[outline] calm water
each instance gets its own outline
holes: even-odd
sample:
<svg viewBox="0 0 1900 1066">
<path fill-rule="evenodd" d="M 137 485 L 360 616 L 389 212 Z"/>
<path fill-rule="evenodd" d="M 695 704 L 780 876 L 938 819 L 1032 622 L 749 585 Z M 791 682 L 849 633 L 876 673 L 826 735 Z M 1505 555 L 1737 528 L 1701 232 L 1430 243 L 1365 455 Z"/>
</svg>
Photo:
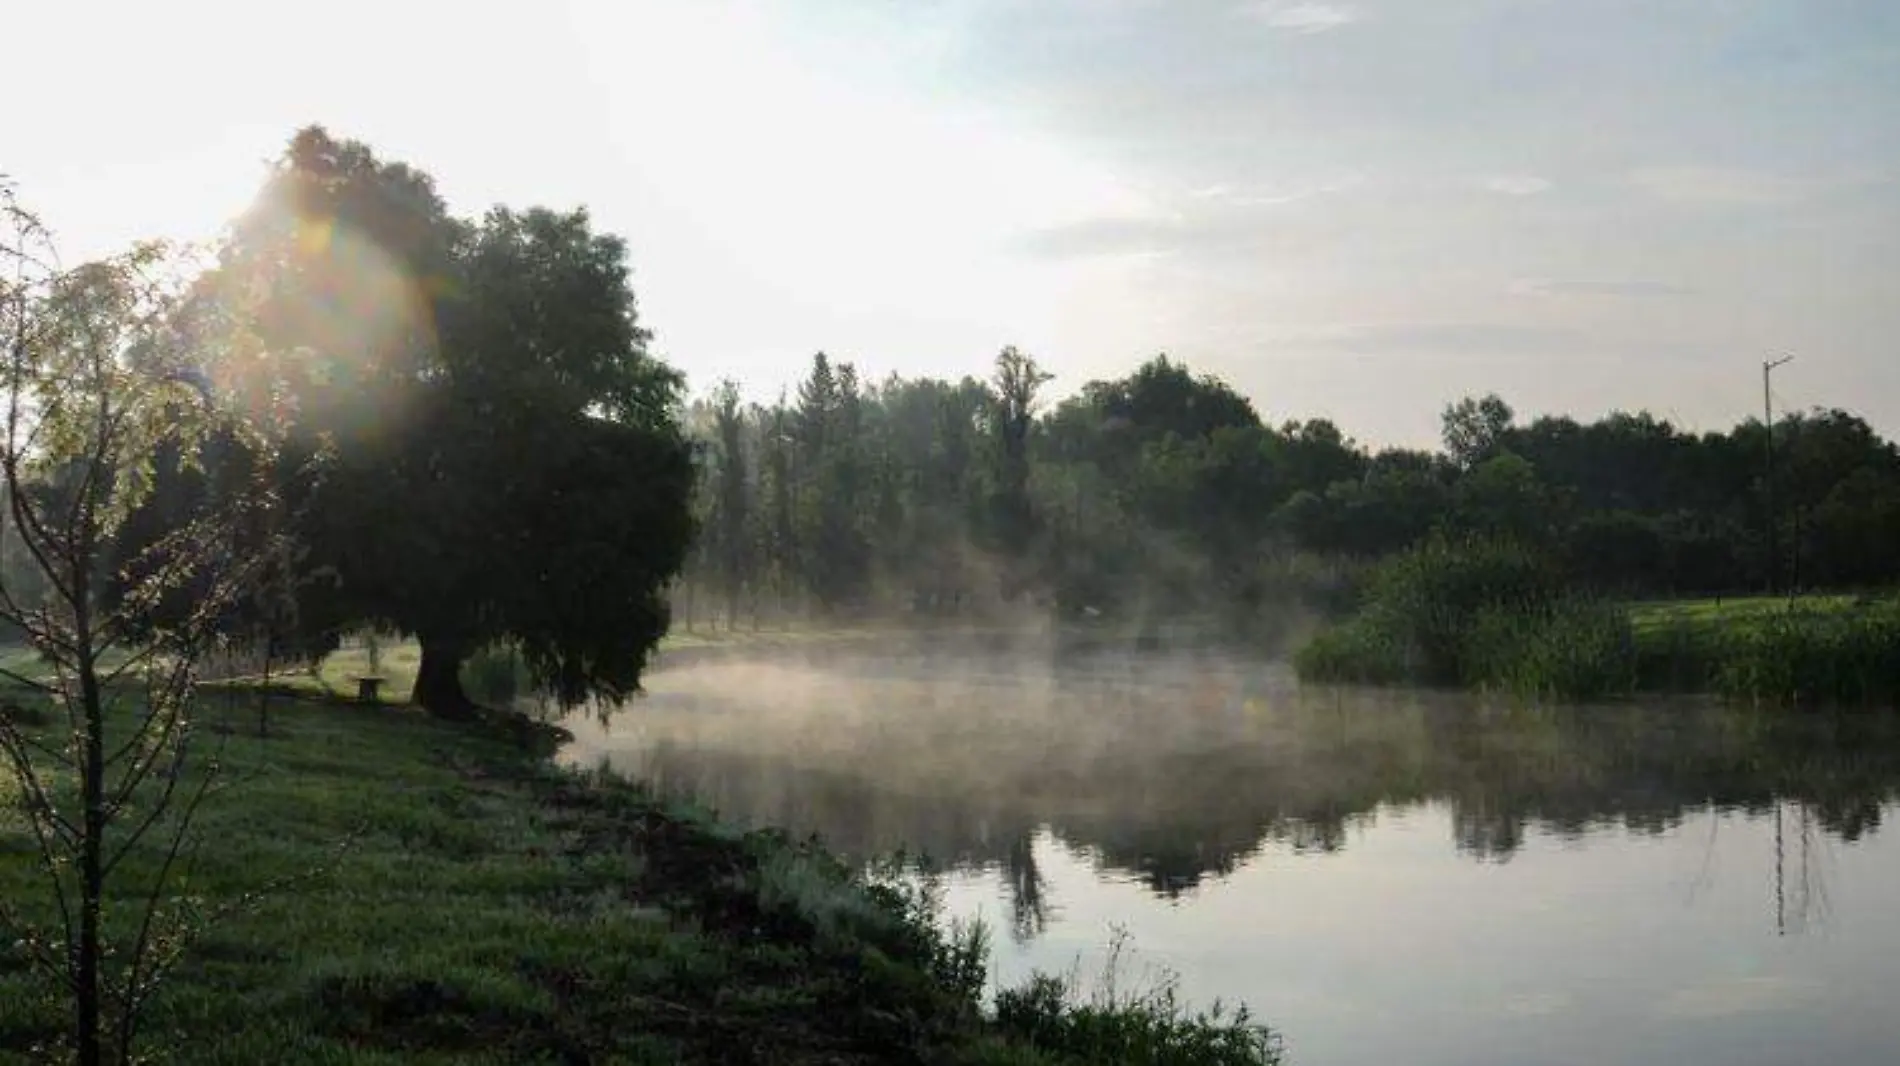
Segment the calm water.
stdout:
<svg viewBox="0 0 1900 1066">
<path fill-rule="evenodd" d="M 1040 969 L 1093 975 L 1117 927 L 1133 946 L 1122 982 L 1170 970 L 1191 1001 L 1242 1000 L 1279 1031 L 1300 1066 L 1411 1063 L 1669 1063 L 1673 1065 L 1900 1062 L 1900 844 L 1887 826 L 1900 796 L 1900 722 L 1886 718 L 1837 721 L 1733 712 L 1699 704 L 1533 711 L 1447 695 L 1302 691 L 1277 669 L 1210 660 L 962 654 L 945 651 L 679 663 L 651 675 L 649 692 L 606 730 L 577 719 L 573 759 L 610 764 L 743 822 L 817 832 L 853 857 L 920 850 L 943 863 L 952 912 L 985 917 L 995 929 L 999 981 Z"/>
</svg>

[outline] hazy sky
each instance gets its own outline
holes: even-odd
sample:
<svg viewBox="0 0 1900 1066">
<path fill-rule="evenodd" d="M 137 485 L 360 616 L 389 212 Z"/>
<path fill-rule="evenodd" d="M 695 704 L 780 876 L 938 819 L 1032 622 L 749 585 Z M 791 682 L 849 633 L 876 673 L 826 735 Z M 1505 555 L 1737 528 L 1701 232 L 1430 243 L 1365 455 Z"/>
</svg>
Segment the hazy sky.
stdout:
<svg viewBox="0 0 1900 1066">
<path fill-rule="evenodd" d="M 339 0 L 315 7 L 202 1 L 7 3 L 9 109 L 0 122 L 0 166 L 59 231 L 72 258 L 146 235 L 207 236 L 244 204 L 295 127 L 315 121 L 434 173 L 453 206 L 585 204 L 631 242 L 644 321 L 699 389 L 728 374 L 763 396 L 794 377 L 817 348 L 857 362 L 866 376 L 981 373 L 1004 343 L 1031 350 L 1070 388 L 1165 350 L 1247 391 L 1269 419 L 1327 415 L 1367 442 L 1429 442 L 1445 401 L 1495 389 L 1525 412 L 1645 407 L 1696 426 L 1724 425 L 1759 408 L 1759 360 L 1792 351 L 1799 361 L 1776 373 L 1778 403 L 1847 406 L 1900 433 L 1900 4 L 1890 0 L 647 0 L 456 4 Z"/>
</svg>

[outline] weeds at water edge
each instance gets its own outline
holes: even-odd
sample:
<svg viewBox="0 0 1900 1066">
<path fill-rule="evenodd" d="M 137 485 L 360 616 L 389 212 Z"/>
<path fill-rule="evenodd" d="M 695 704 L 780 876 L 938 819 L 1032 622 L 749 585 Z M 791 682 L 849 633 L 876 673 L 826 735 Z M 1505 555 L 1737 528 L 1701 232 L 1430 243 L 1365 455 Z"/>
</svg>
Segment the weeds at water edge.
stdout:
<svg viewBox="0 0 1900 1066">
<path fill-rule="evenodd" d="M 1146 980 L 1130 985 L 1127 980 L 1129 934 L 1122 928 L 1114 929 L 1101 973 L 1086 993 L 1077 971 L 1061 977 L 1038 973 L 1021 986 L 998 992 L 995 1009 L 997 1026 L 1004 1034 L 1037 1050 L 1073 1061 L 1143 1063 L 1155 1066 L 1268 1066 L 1282 1062 L 1281 1041 L 1265 1027 L 1254 1024 L 1245 1006 L 1229 1012 L 1220 1002 L 1200 1011 L 1187 1009 L 1178 998 L 1178 976 L 1168 971 L 1149 971 Z"/>
</svg>

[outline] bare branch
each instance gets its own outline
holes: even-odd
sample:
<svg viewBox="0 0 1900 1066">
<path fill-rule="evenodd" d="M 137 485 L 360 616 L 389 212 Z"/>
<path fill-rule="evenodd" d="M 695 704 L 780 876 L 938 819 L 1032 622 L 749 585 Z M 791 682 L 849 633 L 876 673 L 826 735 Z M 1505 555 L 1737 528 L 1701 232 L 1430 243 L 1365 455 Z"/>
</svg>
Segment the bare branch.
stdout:
<svg viewBox="0 0 1900 1066">
<path fill-rule="evenodd" d="M 34 679 L 5 668 L 0 668 L 0 678 L 14 683 L 35 692 L 49 693 L 53 690 L 45 682 Z"/>
<path fill-rule="evenodd" d="M 182 811 L 158 872 L 153 879 L 145 902 L 139 930 L 129 959 L 121 1015 L 121 1060 L 129 1060 L 130 1043 L 136 1031 L 141 1006 L 148 990 L 140 985 L 140 969 L 150 963 L 147 980 L 154 980 L 159 961 L 147 957 L 151 930 L 159 908 L 159 898 L 181 853 L 187 833 L 194 822 L 199 808 L 219 775 L 221 763 L 215 756 L 206 774 Z M 159 806 L 167 806 L 178 775 L 174 772 Z M 141 837 L 150 824 L 149 820 L 137 833 Z"/>
<path fill-rule="evenodd" d="M 44 819 L 44 824 L 52 828 L 60 844 L 69 850 L 79 834 L 79 829 L 60 814 L 29 753 L 33 748 L 46 752 L 53 761 L 72 766 L 71 756 L 47 747 L 32 739 L 9 720 L 0 720 L 0 752 L 7 756 L 9 767 L 25 792 L 25 799 L 29 805 L 28 815 L 37 827 L 41 823 L 35 819 Z"/>
<path fill-rule="evenodd" d="M 0 744 L 19 744 L 22 748 L 39 752 L 53 762 L 68 766 L 72 765 L 70 753 L 61 751 L 41 741 L 7 721 L 7 712 L 20 713 L 21 709 L 15 704 L 9 704 L 0 708 Z"/>
<path fill-rule="evenodd" d="M 15 742 L 20 733 L 9 723 L 0 723 L 0 747 L 7 756 L 12 770 L 25 789 L 29 807 L 27 819 L 40 855 L 49 875 L 67 942 L 72 942 L 76 928 L 63 877 L 58 874 L 62 854 L 69 855 L 79 831 L 62 818 L 52 804 L 46 787 L 33 767 L 31 760 Z M 57 850 L 46 832 L 50 823 L 62 846 Z"/>
</svg>

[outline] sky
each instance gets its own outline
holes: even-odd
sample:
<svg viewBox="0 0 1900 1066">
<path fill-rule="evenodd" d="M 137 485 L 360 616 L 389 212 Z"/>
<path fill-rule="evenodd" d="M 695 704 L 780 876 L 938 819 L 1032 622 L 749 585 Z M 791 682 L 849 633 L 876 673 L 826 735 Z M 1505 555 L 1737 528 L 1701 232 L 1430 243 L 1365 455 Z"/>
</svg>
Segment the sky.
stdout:
<svg viewBox="0 0 1900 1066">
<path fill-rule="evenodd" d="M 983 374 L 1002 345 L 1028 350 L 1056 375 L 1055 396 L 1165 352 L 1246 392 L 1269 421 L 1325 416 L 1368 445 L 1433 443 L 1442 406 L 1463 396 L 1498 391 L 1524 415 L 1645 409 L 1693 428 L 1722 428 L 1761 410 L 1761 361 L 1795 355 L 1773 378 L 1777 407 L 1846 407 L 1900 437 L 1900 2 L 1869 0 L 565 0 L 445 3 L 337 0 L 315 8 L 198 0 L 99 0 L 9 8 L 11 107 L 0 121 L 0 169 L 56 230 L 69 260 L 149 236 L 208 240 L 246 204 L 295 129 L 314 122 L 431 172 L 453 209 L 582 205 L 629 242 L 643 322 L 697 391 L 731 376 L 762 400 L 797 378 L 818 349 L 856 363 L 864 377 Z"/>
</svg>

